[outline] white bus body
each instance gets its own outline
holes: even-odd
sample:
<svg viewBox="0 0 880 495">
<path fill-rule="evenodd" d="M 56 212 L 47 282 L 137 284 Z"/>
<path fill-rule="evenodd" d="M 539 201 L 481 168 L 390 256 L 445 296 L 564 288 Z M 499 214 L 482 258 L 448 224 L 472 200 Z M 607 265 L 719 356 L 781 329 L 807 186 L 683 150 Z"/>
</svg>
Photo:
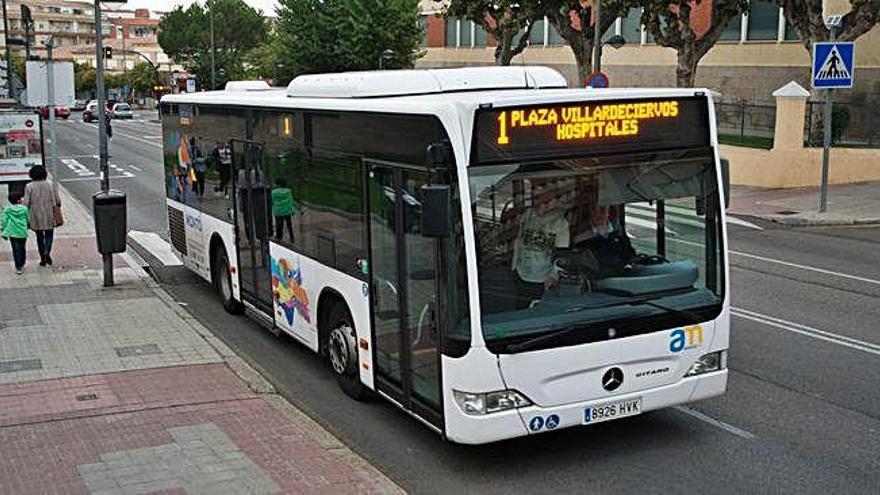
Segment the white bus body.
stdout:
<svg viewBox="0 0 880 495">
<path fill-rule="evenodd" d="M 169 230 L 172 245 L 187 267 L 215 284 L 228 310 L 243 309 L 274 330 L 284 332 L 327 358 L 345 392 L 360 398 L 367 389 L 386 397 L 453 442 L 483 443 L 624 417 L 722 394 L 726 389 L 729 310 L 724 197 L 711 92 L 699 89 L 566 89 L 561 75 L 541 66 L 312 75 L 295 79 L 286 91 L 244 84 L 221 91 L 166 96 L 162 100 Z M 531 270 L 515 260 L 528 250 L 554 252 L 548 289 L 523 274 Z M 603 260 L 619 254 L 608 242 L 628 253 L 622 263 Z M 425 213 L 445 212 L 436 226 Z M 543 224 L 561 225 L 551 233 Z"/>
</svg>

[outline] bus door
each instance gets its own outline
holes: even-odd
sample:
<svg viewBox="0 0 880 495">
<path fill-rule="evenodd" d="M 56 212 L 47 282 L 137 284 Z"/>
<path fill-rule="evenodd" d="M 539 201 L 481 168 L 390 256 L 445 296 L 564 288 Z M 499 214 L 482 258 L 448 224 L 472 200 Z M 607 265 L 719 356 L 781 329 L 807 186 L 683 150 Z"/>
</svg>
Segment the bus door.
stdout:
<svg viewBox="0 0 880 495">
<path fill-rule="evenodd" d="M 238 255 L 238 267 L 242 300 L 267 315 L 273 315 L 269 255 L 271 192 L 263 165 L 263 151 L 262 144 L 251 141 L 233 140 L 233 182 L 235 194 L 235 221 Z"/>
<path fill-rule="evenodd" d="M 371 289 L 376 381 L 377 389 L 426 421 L 442 429 L 442 407 L 439 352 L 438 305 L 438 271 L 435 266 L 439 257 L 437 240 L 420 236 L 420 187 L 428 183 L 429 175 L 425 170 L 377 161 L 367 161 L 365 169 L 369 210 L 369 222 Z"/>
</svg>

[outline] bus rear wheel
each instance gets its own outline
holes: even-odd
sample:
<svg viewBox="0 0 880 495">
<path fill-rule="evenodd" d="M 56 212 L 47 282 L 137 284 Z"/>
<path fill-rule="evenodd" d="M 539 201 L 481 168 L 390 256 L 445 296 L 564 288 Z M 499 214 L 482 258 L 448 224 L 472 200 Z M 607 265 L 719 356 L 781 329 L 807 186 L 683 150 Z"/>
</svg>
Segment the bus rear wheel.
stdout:
<svg viewBox="0 0 880 495">
<path fill-rule="evenodd" d="M 213 254 L 214 261 L 211 265 L 212 269 L 212 282 L 220 298 L 224 308 L 228 312 L 234 314 L 240 314 L 243 308 L 240 302 L 235 300 L 232 287 L 232 278 L 228 256 L 224 248 L 216 248 Z"/>
<path fill-rule="evenodd" d="M 327 356 L 332 371 L 341 389 L 348 395 L 356 400 L 363 400 L 367 397 L 368 391 L 359 378 L 359 368 L 356 336 L 352 319 L 347 309 L 343 304 L 336 303 L 330 311 L 328 319 Z"/>
</svg>

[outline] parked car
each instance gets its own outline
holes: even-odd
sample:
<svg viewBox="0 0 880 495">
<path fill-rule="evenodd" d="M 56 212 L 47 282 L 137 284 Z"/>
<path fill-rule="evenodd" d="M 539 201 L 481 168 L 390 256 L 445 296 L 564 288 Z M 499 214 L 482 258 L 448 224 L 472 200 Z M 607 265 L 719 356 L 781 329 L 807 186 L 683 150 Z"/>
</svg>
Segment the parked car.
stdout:
<svg viewBox="0 0 880 495">
<path fill-rule="evenodd" d="M 85 122 L 90 122 L 98 120 L 98 115 L 97 111 L 98 105 L 97 100 L 91 100 L 86 106 L 82 114 L 82 120 Z M 112 113 L 107 107 L 106 114 L 108 118 L 112 118 Z"/>
<path fill-rule="evenodd" d="M 56 106 L 54 112 L 56 118 L 68 119 L 71 115 L 71 111 L 69 107 Z M 49 106 L 45 106 L 38 109 L 38 110 L 43 120 L 47 120 L 49 117 Z"/>
<path fill-rule="evenodd" d="M 112 119 L 133 119 L 133 113 L 131 108 L 129 104 L 125 103 L 117 103 L 112 107 L 111 114 Z"/>
<path fill-rule="evenodd" d="M 87 104 L 86 100 L 80 99 L 76 99 L 72 108 L 72 110 L 76 111 L 80 111 L 84 110 Z"/>
</svg>

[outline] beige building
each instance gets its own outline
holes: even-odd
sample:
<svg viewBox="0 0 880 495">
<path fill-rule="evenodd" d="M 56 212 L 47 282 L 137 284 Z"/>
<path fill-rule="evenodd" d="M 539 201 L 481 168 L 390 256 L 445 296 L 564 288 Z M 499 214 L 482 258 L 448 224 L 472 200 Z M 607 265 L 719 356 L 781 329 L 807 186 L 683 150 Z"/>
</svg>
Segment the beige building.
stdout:
<svg viewBox="0 0 880 495">
<path fill-rule="evenodd" d="M 724 101 L 741 100 L 773 103 L 772 91 L 793 80 L 809 89 L 811 57 L 793 29 L 788 25 L 780 8 L 775 3 L 752 0 L 751 14 L 736 19 L 728 25 L 721 39 L 701 61 L 697 72 L 696 85 L 709 87 L 721 93 Z M 619 49 L 607 47 L 603 50 L 603 68 L 613 86 L 675 86 L 676 51 L 655 44 L 640 23 L 640 12 L 633 9 L 626 18 L 620 18 L 612 28 L 613 33 L 624 37 L 627 44 Z M 431 0 L 421 0 L 426 30 L 426 54 L 417 64 L 422 67 L 434 67 L 493 64 L 494 43 L 484 30 L 467 20 L 445 19 L 439 15 L 440 4 Z M 574 58 L 570 49 L 546 21 L 538 21 L 530 36 L 530 46 L 512 63 L 548 65 L 560 70 L 573 86 L 577 84 Z M 880 102 L 880 25 L 856 41 L 855 87 L 849 91 L 838 91 L 839 97 Z M 827 13 L 840 13 L 848 9 L 849 2 L 845 0 L 828 0 Z M 711 16 L 713 2 L 704 0 L 697 8 L 707 10 L 704 17 Z"/>
<path fill-rule="evenodd" d="M 21 4 L 27 5 L 31 10 L 33 25 L 31 33 L 31 53 L 42 57 L 45 52 L 43 44 L 49 37 L 54 37 L 56 47 L 60 47 L 95 43 L 94 3 L 82 1 L 50 0 L 7 0 L 7 8 L 9 24 L 10 37 L 23 39 L 25 35 L 25 29 L 22 19 Z M 0 50 L 5 46 L 5 37 L 0 35 Z M 15 47 L 15 49 L 23 52 L 23 48 Z M 4 27 L 0 22 L 0 33 Z"/>
</svg>

